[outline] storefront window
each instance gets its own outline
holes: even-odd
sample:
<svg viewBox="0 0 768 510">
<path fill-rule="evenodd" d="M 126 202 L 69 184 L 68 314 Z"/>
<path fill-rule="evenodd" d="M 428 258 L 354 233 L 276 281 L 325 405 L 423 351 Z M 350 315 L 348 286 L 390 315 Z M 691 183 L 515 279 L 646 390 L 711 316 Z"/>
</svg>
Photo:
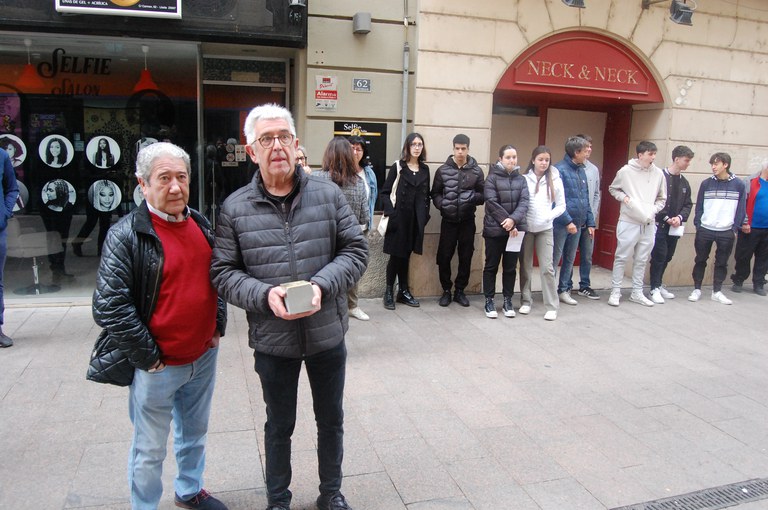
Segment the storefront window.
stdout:
<svg viewBox="0 0 768 510">
<path fill-rule="evenodd" d="M 142 198 L 134 176 L 136 152 L 143 146 L 157 141 L 172 141 L 189 152 L 196 167 L 198 150 L 198 45 L 193 43 L 54 36 L 0 34 L 0 144 L 11 156 L 21 192 L 8 233 L 8 258 L 5 270 L 5 299 L 26 295 L 52 297 L 89 296 L 93 290 L 101 247 L 108 227 L 139 204 Z"/>
</svg>

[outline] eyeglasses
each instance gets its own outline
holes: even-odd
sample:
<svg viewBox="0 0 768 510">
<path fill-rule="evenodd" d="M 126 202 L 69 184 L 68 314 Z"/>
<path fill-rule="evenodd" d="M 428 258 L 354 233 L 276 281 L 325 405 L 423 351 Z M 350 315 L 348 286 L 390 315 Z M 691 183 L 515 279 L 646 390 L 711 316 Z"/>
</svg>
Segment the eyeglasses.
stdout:
<svg viewBox="0 0 768 510">
<path fill-rule="evenodd" d="M 265 135 L 258 138 L 257 140 L 261 146 L 265 149 L 271 149 L 274 145 L 274 140 L 277 139 L 282 147 L 288 146 L 292 143 L 294 139 L 294 135 L 287 133 L 282 133 L 278 135 Z"/>
<path fill-rule="evenodd" d="M 306 157 L 302 156 L 298 157 L 295 159 L 300 162 L 304 162 L 306 161 Z"/>
<path fill-rule="evenodd" d="M 352 149 L 353 152 L 364 152 L 363 148 L 358 146 L 353 146 Z"/>
<path fill-rule="evenodd" d="M 410 146 L 410 147 L 415 148 L 422 148 L 425 146 L 421 143 L 412 143 Z"/>
</svg>

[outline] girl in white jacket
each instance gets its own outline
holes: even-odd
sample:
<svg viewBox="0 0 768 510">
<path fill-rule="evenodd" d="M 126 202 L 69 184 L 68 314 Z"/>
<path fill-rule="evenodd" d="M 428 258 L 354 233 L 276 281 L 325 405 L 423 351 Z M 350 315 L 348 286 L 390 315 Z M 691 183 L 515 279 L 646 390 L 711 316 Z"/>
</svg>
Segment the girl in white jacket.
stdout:
<svg viewBox="0 0 768 510">
<path fill-rule="evenodd" d="M 563 185 L 558 170 L 551 165 L 551 150 L 545 146 L 538 146 L 533 150 L 531 160 L 523 173 L 529 189 L 529 204 L 526 217 L 527 231 L 523 240 L 522 253 L 522 263 L 520 269 L 521 301 L 520 314 L 530 313 L 532 303 L 531 288 L 531 276 L 533 269 L 534 246 L 539 261 L 543 299 L 546 310 L 544 318 L 551 321 L 556 319 L 559 306 L 553 261 L 553 220 L 562 214 L 566 208 Z"/>
</svg>

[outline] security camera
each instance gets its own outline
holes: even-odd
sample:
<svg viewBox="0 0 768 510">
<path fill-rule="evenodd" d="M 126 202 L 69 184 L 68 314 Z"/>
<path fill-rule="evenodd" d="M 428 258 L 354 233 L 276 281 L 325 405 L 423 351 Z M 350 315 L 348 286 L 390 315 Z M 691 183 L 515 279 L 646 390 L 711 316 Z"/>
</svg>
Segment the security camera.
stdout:
<svg viewBox="0 0 768 510">
<path fill-rule="evenodd" d="M 306 7 L 306 0 L 291 0 L 289 6 L 292 8 L 301 9 L 305 9 Z"/>
</svg>

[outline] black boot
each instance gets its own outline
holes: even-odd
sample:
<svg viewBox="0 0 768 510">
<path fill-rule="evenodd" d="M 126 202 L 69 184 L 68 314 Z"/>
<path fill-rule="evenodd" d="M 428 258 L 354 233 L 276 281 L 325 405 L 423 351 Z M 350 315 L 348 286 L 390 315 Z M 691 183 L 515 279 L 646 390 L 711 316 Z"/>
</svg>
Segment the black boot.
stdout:
<svg viewBox="0 0 768 510">
<path fill-rule="evenodd" d="M 420 305 L 419 301 L 413 297 L 408 288 L 399 291 L 397 297 L 397 302 L 405 304 L 412 307 L 419 307 Z"/>
<path fill-rule="evenodd" d="M 83 257 L 82 246 L 82 242 L 78 242 L 76 241 L 72 243 L 73 252 L 74 252 L 76 256 L 81 257 Z"/>
<path fill-rule="evenodd" d="M 386 287 L 384 296 L 383 300 L 384 308 L 390 310 L 395 310 L 394 294 L 393 290 L 393 286 L 388 285 Z"/>
</svg>

